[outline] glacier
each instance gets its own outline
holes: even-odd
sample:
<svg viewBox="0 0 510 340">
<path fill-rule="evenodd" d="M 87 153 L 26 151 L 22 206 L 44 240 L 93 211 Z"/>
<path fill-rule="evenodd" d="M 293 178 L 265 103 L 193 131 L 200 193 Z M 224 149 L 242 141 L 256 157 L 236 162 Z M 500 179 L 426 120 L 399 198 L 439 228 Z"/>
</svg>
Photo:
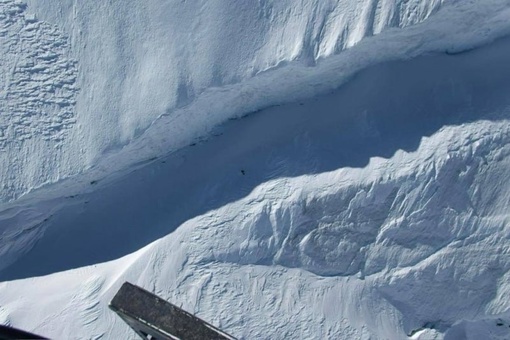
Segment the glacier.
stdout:
<svg viewBox="0 0 510 340">
<path fill-rule="evenodd" d="M 510 267 L 509 210 L 510 72 L 506 66 L 510 48 L 510 3 L 498 0 L 474 1 L 165 1 L 125 2 L 27 1 L 1 0 L 2 90 L 0 125 L 0 201 L 0 322 L 57 338 L 129 338 L 134 335 L 106 306 L 125 279 L 152 291 L 241 338 L 502 339 L 510 335 L 509 271 Z"/>
</svg>

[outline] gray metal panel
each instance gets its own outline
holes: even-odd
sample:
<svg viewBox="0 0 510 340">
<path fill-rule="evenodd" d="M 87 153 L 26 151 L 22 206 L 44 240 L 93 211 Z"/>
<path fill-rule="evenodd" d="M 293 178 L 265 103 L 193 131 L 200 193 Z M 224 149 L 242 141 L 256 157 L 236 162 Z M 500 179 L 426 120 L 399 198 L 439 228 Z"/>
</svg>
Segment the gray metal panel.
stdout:
<svg viewBox="0 0 510 340">
<path fill-rule="evenodd" d="M 110 308 L 116 312 L 135 332 L 145 339 L 181 339 L 185 340 L 220 339 L 235 339 L 235 338 L 193 315 L 151 293 L 127 282 L 125 282 L 110 303 Z"/>
</svg>

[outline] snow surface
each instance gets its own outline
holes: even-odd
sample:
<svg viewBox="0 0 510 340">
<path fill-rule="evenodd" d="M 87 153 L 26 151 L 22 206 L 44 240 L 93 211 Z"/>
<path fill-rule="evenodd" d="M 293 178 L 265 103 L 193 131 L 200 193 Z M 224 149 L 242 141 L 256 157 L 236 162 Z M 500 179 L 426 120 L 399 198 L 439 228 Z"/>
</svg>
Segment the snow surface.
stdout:
<svg viewBox="0 0 510 340">
<path fill-rule="evenodd" d="M 28 0 L 28 8 L 17 0 L 1 0 L 0 8 L 6 19 L 4 33 L 16 52 L 3 54 L 7 61 L 0 71 L 1 77 L 13 84 L 26 84 L 27 91 L 1 96 L 2 103 L 12 112 L 0 121 L 1 138 L 0 171 L 3 189 L 0 193 L 0 201 L 11 201 L 43 185 L 82 175 L 102 177 L 146 159 L 180 149 L 200 137 L 208 136 L 212 128 L 234 116 L 240 116 L 274 104 L 292 101 L 336 88 L 356 71 L 383 60 L 407 58 L 431 51 L 459 51 L 488 41 L 509 32 L 507 0 L 461 1 L 422 0 L 336 1 L 329 0 L 275 1 L 200 1 L 162 0 L 134 1 L 127 6 L 123 1 Z M 25 37 L 28 33 L 40 37 L 38 41 L 55 40 L 58 45 L 46 60 L 41 58 L 49 47 L 40 48 Z M 58 77 L 46 80 L 44 75 L 55 73 Z M 15 56 L 21 56 L 19 67 Z"/>
<path fill-rule="evenodd" d="M 506 1 L 265 1 L 251 2 L 150 0 L 125 6 L 125 2 L 28 1 L 28 7 L 17 1 L 1 0 L 3 35 L 1 76 L 5 81 L 2 98 L 0 171 L 3 187 L 0 223 L 0 321 L 55 338 L 130 338 L 134 334 L 106 306 L 125 279 L 144 287 L 241 338 L 502 339 L 510 337 L 510 259 L 509 228 L 510 98 L 509 39 L 471 50 L 509 32 L 510 4 Z"/>
</svg>

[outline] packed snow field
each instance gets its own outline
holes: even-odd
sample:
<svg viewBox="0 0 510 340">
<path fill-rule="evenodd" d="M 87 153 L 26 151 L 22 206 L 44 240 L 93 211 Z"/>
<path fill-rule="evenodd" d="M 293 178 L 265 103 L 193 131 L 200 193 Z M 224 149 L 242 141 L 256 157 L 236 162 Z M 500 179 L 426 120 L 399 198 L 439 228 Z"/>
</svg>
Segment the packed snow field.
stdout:
<svg viewBox="0 0 510 340">
<path fill-rule="evenodd" d="M 510 2 L 495 0 L 477 2 L 421 0 L 401 1 L 143 1 L 126 6 L 124 2 L 26 1 L 0 0 L 1 41 L 0 158 L 0 322 L 56 338 L 134 338 L 134 333 L 106 307 L 124 280 L 144 287 L 240 338 L 431 339 L 510 339 L 510 183 L 507 176 L 510 165 L 510 38 Z"/>
</svg>

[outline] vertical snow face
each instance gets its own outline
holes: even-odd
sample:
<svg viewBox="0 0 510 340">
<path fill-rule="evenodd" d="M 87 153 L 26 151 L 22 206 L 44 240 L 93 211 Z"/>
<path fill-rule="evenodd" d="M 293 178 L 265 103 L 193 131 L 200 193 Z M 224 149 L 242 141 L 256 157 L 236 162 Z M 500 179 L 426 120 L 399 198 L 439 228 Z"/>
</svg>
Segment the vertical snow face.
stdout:
<svg viewBox="0 0 510 340">
<path fill-rule="evenodd" d="M 268 103 L 263 97 L 280 87 L 268 79 L 257 87 L 241 85 L 262 73 L 285 66 L 289 62 L 304 66 L 316 65 L 317 61 L 329 57 L 355 45 L 367 37 L 378 34 L 391 27 L 403 28 L 422 22 L 440 9 L 443 2 L 439 0 L 297 1 L 227 1 L 221 0 L 203 1 L 152 0 L 127 4 L 121 1 L 99 2 L 62 0 L 28 1 L 5 0 L 0 3 L 2 31 L 0 52 L 2 57 L 0 75 L 2 82 L 0 129 L 0 173 L 1 183 L 0 202 L 11 200 L 45 183 L 54 182 L 81 172 L 96 165 L 104 153 L 113 153 L 136 139 L 161 116 L 165 116 L 172 130 L 157 142 L 165 153 L 189 144 L 191 139 L 207 134 L 210 129 L 230 117 L 258 109 Z M 193 107 L 191 112 L 180 112 L 180 108 L 191 106 L 199 98 L 208 98 L 201 105 Z M 137 162 L 152 152 L 145 150 L 143 154 L 127 157 Z M 285 101 L 284 94 L 276 94 L 275 101 Z M 212 88 L 225 89 L 204 96 Z"/>
<path fill-rule="evenodd" d="M 75 53 L 82 64 L 83 77 L 80 113 L 85 129 L 85 144 L 90 150 L 90 157 L 119 143 L 126 143 L 147 128 L 157 117 L 190 103 L 208 88 L 243 82 L 261 72 L 269 70 L 285 63 L 298 60 L 308 65 L 354 45 L 364 38 L 381 32 L 388 27 L 405 27 L 424 21 L 442 5 L 439 0 L 387 1 L 268 1 L 171 1 L 151 0 L 126 6 L 124 2 L 95 3 L 52 0 L 47 2 L 28 1 L 31 11 L 58 24 L 73 37 Z M 97 127 L 98 122 L 106 128 Z M 91 132 L 91 121 L 95 126 Z"/>
<path fill-rule="evenodd" d="M 7 17 L 15 21 L 3 45 L 18 48 L 22 60 L 15 72 L 12 67 L 12 49 L 5 51 L 7 70 L 2 77 L 12 93 L 30 93 L 30 99 L 5 102 L 2 108 L 5 112 L 0 119 L 0 144 L 3 148 L 0 163 L 0 202 L 12 201 L 35 188 L 88 171 L 99 177 L 124 169 L 137 162 L 182 148 L 200 137 L 207 137 L 214 127 L 232 117 L 246 114 L 268 106 L 332 90 L 358 70 L 384 60 L 408 57 L 427 52 L 471 46 L 498 36 L 509 26 L 505 0 L 490 0 L 479 3 L 438 0 L 264 0 L 256 1 L 212 0 L 206 1 L 154 0 L 126 3 L 122 1 L 97 2 L 68 0 L 28 1 L 1 1 Z M 28 43 L 30 37 L 35 34 L 37 43 Z"/>
</svg>

